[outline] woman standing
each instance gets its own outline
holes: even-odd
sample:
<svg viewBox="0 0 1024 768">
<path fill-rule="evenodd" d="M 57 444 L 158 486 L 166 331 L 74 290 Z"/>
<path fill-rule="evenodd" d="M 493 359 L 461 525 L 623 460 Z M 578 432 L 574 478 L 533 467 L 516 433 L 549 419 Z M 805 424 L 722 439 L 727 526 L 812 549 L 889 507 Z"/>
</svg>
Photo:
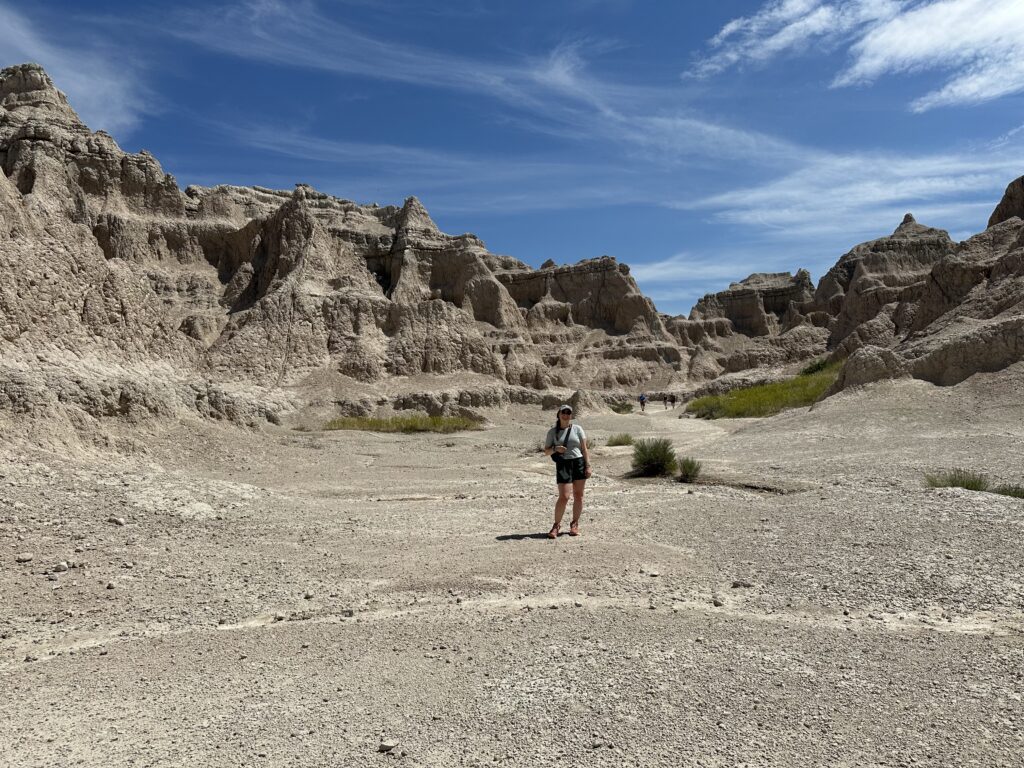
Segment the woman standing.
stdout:
<svg viewBox="0 0 1024 768">
<path fill-rule="evenodd" d="M 561 523 L 571 492 L 573 496 L 573 509 L 569 532 L 570 536 L 578 536 L 580 519 L 582 512 L 585 483 L 592 473 L 585 433 L 582 428 L 572 422 L 573 411 L 570 405 L 564 404 L 559 408 L 557 424 L 547 432 L 544 447 L 544 454 L 555 457 L 558 494 L 554 512 L 554 524 L 547 536 L 553 539 L 559 535 Z"/>
</svg>

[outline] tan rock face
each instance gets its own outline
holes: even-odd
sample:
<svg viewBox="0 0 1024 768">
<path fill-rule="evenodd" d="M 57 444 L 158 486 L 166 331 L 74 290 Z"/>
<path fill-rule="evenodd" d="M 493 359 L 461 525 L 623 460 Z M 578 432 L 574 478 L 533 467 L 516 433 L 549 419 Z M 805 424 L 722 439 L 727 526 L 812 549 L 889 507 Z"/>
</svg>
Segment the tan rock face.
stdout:
<svg viewBox="0 0 1024 768">
<path fill-rule="evenodd" d="M 1011 182 L 1007 187 L 1003 197 L 989 218 L 988 227 L 992 227 L 1014 217 L 1024 219 L 1024 175 Z"/>
<path fill-rule="evenodd" d="M 943 232 L 906 220 L 891 236 L 855 247 L 814 287 L 807 272 L 754 275 L 698 302 L 689 318 L 662 316 L 638 288 L 627 267 L 609 256 L 534 270 L 514 258 L 490 253 L 476 236 L 443 234 L 414 196 L 400 206 L 361 205 L 299 185 L 292 191 L 230 186 L 180 188 L 150 154 L 125 154 L 108 134 L 90 132 L 40 67 L 23 64 L 0 71 L 0 333 L 4 364 L 0 377 L 8 412 L 46 406 L 77 409 L 88 418 L 193 412 L 245 421 L 278 417 L 291 406 L 279 390 L 327 373 L 363 383 L 424 374 L 481 374 L 515 387 L 583 389 L 679 389 L 728 373 L 790 365 L 828 351 L 843 357 L 868 347 L 890 351 L 849 379 L 858 382 L 892 369 L 944 383 L 1019 359 L 1020 219 L 1013 216 L 958 246 Z M 993 218 L 1017 211 L 1013 184 Z"/>
</svg>

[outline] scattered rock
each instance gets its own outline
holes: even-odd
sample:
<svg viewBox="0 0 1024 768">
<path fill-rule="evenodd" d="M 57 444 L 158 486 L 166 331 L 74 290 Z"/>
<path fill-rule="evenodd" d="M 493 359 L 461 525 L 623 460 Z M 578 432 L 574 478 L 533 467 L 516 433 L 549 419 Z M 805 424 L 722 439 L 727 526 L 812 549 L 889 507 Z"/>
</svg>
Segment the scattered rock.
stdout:
<svg viewBox="0 0 1024 768">
<path fill-rule="evenodd" d="M 377 751 L 380 753 L 388 753 L 397 748 L 400 742 L 394 739 L 383 739 L 379 745 Z"/>
<path fill-rule="evenodd" d="M 15 554 L 15 561 L 18 563 L 27 563 L 31 562 L 34 558 L 34 553 L 26 552 Z"/>
<path fill-rule="evenodd" d="M 52 570 L 56 573 L 59 573 L 68 571 L 69 567 L 68 563 L 65 561 L 61 561 L 54 566 Z"/>
<path fill-rule="evenodd" d="M 122 517 L 115 516 L 111 516 L 107 518 L 107 522 L 112 523 L 118 526 L 126 526 L 126 519 Z"/>
<path fill-rule="evenodd" d="M 742 588 L 751 588 L 755 585 L 751 582 L 746 580 L 738 579 L 740 580 L 734 580 L 731 585 L 731 588 L 735 589 Z"/>
</svg>

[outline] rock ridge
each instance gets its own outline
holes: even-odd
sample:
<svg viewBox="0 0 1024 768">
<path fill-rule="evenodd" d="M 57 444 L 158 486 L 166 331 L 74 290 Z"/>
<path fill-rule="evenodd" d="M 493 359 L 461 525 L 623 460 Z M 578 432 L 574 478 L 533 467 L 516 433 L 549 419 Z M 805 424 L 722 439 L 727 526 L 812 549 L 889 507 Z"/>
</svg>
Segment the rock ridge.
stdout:
<svg viewBox="0 0 1024 768">
<path fill-rule="evenodd" d="M 688 317 L 663 315 L 640 290 L 626 265 L 607 255 L 562 266 L 550 260 L 536 270 L 514 257 L 491 253 L 476 235 L 442 233 L 414 195 L 399 205 L 363 205 L 298 184 L 290 191 L 228 185 L 181 188 L 149 152 L 125 153 L 107 133 L 89 131 L 41 67 L 25 64 L 0 70 L 0 265 L 0 337 L 5 365 L 0 376 L 0 411 L 70 408 L 85 420 L 137 413 L 216 413 L 241 423 L 280 418 L 289 408 L 286 394 L 326 373 L 370 385 L 399 377 L 481 375 L 515 388 L 691 390 L 716 377 L 756 369 L 782 369 L 823 354 L 851 359 L 841 384 L 858 384 L 884 376 L 912 375 L 945 384 L 1019 360 L 1023 180 L 1011 183 L 986 232 L 958 244 L 944 231 L 919 224 L 908 214 L 892 234 L 854 247 L 815 286 L 808 272 L 755 274 L 699 301 Z M 166 370 L 167 388 L 147 389 L 153 370 Z M 39 353 L 48 355 L 45 374 L 32 368 Z M 54 404 L 39 392 L 61 393 Z"/>
</svg>

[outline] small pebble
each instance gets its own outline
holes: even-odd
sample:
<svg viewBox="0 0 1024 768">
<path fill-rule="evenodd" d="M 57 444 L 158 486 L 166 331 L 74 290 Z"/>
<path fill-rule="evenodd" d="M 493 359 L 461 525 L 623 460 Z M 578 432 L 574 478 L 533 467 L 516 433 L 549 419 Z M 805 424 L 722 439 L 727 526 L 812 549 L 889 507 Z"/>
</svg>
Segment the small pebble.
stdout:
<svg viewBox="0 0 1024 768">
<path fill-rule="evenodd" d="M 398 745 L 398 741 L 393 739 L 386 739 L 381 741 L 380 745 L 378 747 L 378 752 L 382 753 L 386 753 L 390 752 L 395 749 Z"/>
<path fill-rule="evenodd" d="M 122 517 L 113 516 L 109 516 L 106 522 L 112 523 L 118 526 L 122 526 L 126 525 L 126 520 Z"/>
<path fill-rule="evenodd" d="M 53 572 L 58 573 L 67 571 L 69 567 L 67 562 L 63 561 L 57 563 L 53 568 Z"/>
<path fill-rule="evenodd" d="M 15 561 L 18 563 L 26 563 L 31 562 L 34 558 L 33 553 L 25 552 L 23 553 L 15 554 Z"/>
<path fill-rule="evenodd" d="M 109 582 L 105 585 L 107 590 L 111 590 L 115 589 L 115 585 L 113 582 Z"/>
</svg>

